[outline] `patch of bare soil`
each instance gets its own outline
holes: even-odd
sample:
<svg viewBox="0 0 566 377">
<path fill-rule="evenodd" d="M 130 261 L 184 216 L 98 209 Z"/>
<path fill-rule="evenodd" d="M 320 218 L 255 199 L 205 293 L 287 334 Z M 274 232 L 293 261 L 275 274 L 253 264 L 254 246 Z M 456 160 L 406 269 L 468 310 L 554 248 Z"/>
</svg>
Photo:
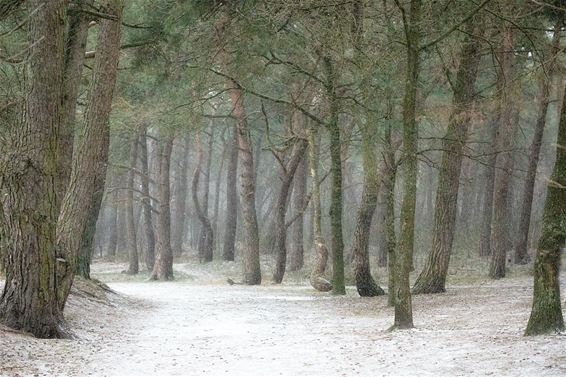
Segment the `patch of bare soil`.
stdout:
<svg viewBox="0 0 566 377">
<path fill-rule="evenodd" d="M 527 338 L 522 336 L 530 312 L 532 277 L 521 276 L 473 285 L 452 285 L 446 294 L 415 296 L 413 302 L 415 330 L 387 332 L 393 320 L 393 310 L 386 306 L 386 297 L 360 298 L 351 287 L 347 295 L 339 297 L 318 293 L 307 286 L 295 285 L 230 286 L 226 284 L 201 284 L 202 267 L 176 266 L 197 278 L 165 283 L 124 281 L 110 284 L 111 288 L 136 302 L 144 302 L 144 306 L 119 303 L 106 304 L 73 296 L 66 315 L 80 339 L 68 341 L 44 341 L 0 331 L 0 347 L 5 350 L 0 357 L 0 375 L 137 376 L 176 375 L 223 376 L 465 376 L 566 376 L 566 335 L 553 335 Z"/>
</svg>

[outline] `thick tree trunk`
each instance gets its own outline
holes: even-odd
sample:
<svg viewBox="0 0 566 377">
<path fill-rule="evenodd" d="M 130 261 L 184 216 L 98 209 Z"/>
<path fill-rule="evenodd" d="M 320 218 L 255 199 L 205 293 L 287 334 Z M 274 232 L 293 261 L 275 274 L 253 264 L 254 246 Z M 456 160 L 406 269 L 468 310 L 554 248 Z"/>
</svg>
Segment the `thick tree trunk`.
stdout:
<svg viewBox="0 0 566 377">
<path fill-rule="evenodd" d="M 325 86 L 326 93 L 330 108 L 330 119 L 327 126 L 330 136 L 330 149 L 332 180 L 330 214 L 333 271 L 332 282 L 332 288 L 333 294 L 340 295 L 345 294 L 344 269 L 344 259 L 343 254 L 344 244 L 343 240 L 342 219 L 343 203 L 342 152 L 340 129 L 338 116 L 339 114 L 338 101 L 336 93 L 336 74 L 331 57 L 327 56 L 322 58 L 326 77 Z"/>
<path fill-rule="evenodd" d="M 391 126 L 388 126 L 385 137 L 386 146 L 385 157 L 385 168 L 383 174 L 382 182 L 385 191 L 386 211 L 385 215 L 386 229 L 386 242 L 388 258 L 388 306 L 395 306 L 395 276 L 396 256 L 395 252 L 396 246 L 395 213 L 395 187 L 397 168 L 395 156 L 395 150 L 393 146 L 391 134 Z"/>
<path fill-rule="evenodd" d="M 541 74 L 539 107 L 539 111 L 535 127 L 535 130 L 530 150 L 529 163 L 523 191 L 522 204 L 522 208 L 519 220 L 518 238 L 515 249 L 514 261 L 518 264 L 525 264 L 529 262 L 530 258 L 527 249 L 535 182 L 542 141 L 550 99 L 551 78 L 555 68 L 555 64 L 557 55 L 560 50 L 560 40 L 561 28 L 563 23 L 562 20 L 555 25 L 551 51 L 550 56 L 551 62 L 545 69 Z"/>
<path fill-rule="evenodd" d="M 327 292 L 332 290 L 332 284 L 324 277 L 328 258 L 328 250 L 324 239 L 322 235 L 321 216 L 321 200 L 320 183 L 318 167 L 319 158 L 315 131 L 312 127 L 307 129 L 308 139 L 308 149 L 309 165 L 312 183 L 313 229 L 313 237 L 314 249 L 316 257 L 310 276 L 310 283 L 312 287 L 321 292 Z"/>
<path fill-rule="evenodd" d="M 36 11 L 28 19 L 30 51 L 25 85 L 27 95 L 24 121 L 13 126 L 16 131 L 12 133 L 10 160 L 0 165 L 4 167 L 1 176 L 1 189 L 3 235 L 2 244 L 6 254 L 6 280 L 0 300 L 0 320 L 9 327 L 31 333 L 39 338 L 55 338 L 67 336 L 62 311 L 57 299 L 58 283 L 56 276 L 55 238 L 57 209 L 55 180 L 56 176 L 58 131 L 61 114 L 60 100 L 62 95 L 64 54 L 64 25 L 66 1 L 60 0 L 49 1 L 29 0 L 28 7 Z"/>
<path fill-rule="evenodd" d="M 177 181 L 175 187 L 175 202 L 176 207 L 174 212 L 175 216 L 173 223 L 173 237 L 172 244 L 174 255 L 181 255 L 183 251 L 183 244 L 186 226 L 186 199 L 188 190 L 187 179 L 187 174 L 189 162 L 189 152 L 190 140 L 188 132 L 184 138 L 183 149 L 181 153 L 182 158 L 177 177 Z"/>
<path fill-rule="evenodd" d="M 407 27 L 407 64 L 406 85 L 403 106 L 403 150 L 404 190 L 400 218 L 401 225 L 399 239 L 397 245 L 395 261 L 395 288 L 394 292 L 395 312 L 394 328 L 413 328 L 411 293 L 410 291 L 409 274 L 411 269 L 414 243 L 414 230 L 417 183 L 417 161 L 418 133 L 416 119 L 416 101 L 419 71 L 420 31 L 421 8 L 422 4 L 421 0 L 411 0 L 409 21 Z"/>
<path fill-rule="evenodd" d="M 105 19 L 101 21 L 101 26 L 98 43 L 98 48 L 100 52 L 96 57 L 83 127 L 78 132 L 76 146 L 73 156 L 70 183 L 62 203 L 57 225 L 57 243 L 59 255 L 58 277 L 59 287 L 58 300 L 62 311 L 71 288 L 82 238 L 88 221 L 90 209 L 94 207 L 93 198 L 93 188 L 97 179 L 105 180 L 109 143 L 109 119 L 112 106 L 112 100 L 116 79 L 120 48 L 122 4 L 120 0 L 107 0 L 107 11 L 116 16 L 116 20 Z"/>
<path fill-rule="evenodd" d="M 213 257 L 213 236 L 211 224 L 207 214 L 207 208 L 208 194 L 205 192 L 202 199 L 202 205 L 199 199 L 199 187 L 200 177 L 203 173 L 202 168 L 204 156 L 203 145 L 201 135 L 202 131 L 197 131 L 196 139 L 198 158 L 197 165 L 193 176 L 192 185 L 192 196 L 196 214 L 201 224 L 201 229 L 199 233 L 198 249 L 199 261 L 203 263 L 212 261 Z M 205 180 L 204 191 L 208 190 L 206 179 Z"/>
<path fill-rule="evenodd" d="M 238 135 L 237 124 L 233 131 L 233 139 L 230 144 L 230 148 L 228 165 L 226 183 L 226 210 L 224 226 L 225 230 L 222 256 L 225 261 L 234 261 L 234 255 L 237 224 L 237 219 L 238 195 L 237 190 L 238 150 Z"/>
<path fill-rule="evenodd" d="M 276 260 L 273 278 L 273 282 L 277 284 L 281 283 L 283 279 L 286 267 L 287 256 L 286 245 L 286 241 L 287 227 L 285 221 L 288 205 L 288 200 L 289 192 L 295 173 L 300 162 L 308 145 L 306 140 L 302 139 L 296 141 L 291 155 L 281 176 L 282 180 L 281 186 L 277 200 L 276 223 L 275 236 L 276 234 L 275 247 Z"/>
<path fill-rule="evenodd" d="M 255 204 L 255 180 L 253 154 L 249 128 L 244 103 L 244 92 L 238 87 L 236 83 L 231 83 L 236 87 L 230 88 L 230 94 L 233 107 L 233 114 L 237 121 L 237 129 L 240 167 L 240 182 L 241 188 L 240 192 L 242 215 L 244 234 L 244 244 L 242 257 L 243 267 L 243 283 L 250 285 L 261 284 L 261 272 L 259 256 L 259 239 L 257 218 Z"/>
<path fill-rule="evenodd" d="M 525 334 L 534 335 L 561 331 L 565 329 L 561 305 L 559 273 L 560 275 L 561 250 L 566 240 L 566 229 L 564 225 L 566 221 L 566 97 L 565 94 L 560 118 L 556 153 L 556 160 L 552 177 L 548 184 L 548 192 L 544 210 L 542 235 L 538 245 L 534 268 L 534 289 L 532 310 Z"/>
<path fill-rule="evenodd" d="M 145 264 L 148 271 L 152 271 L 154 266 L 155 258 L 155 236 L 153 227 L 151 199 L 149 185 L 150 181 L 148 159 L 148 154 L 147 139 L 146 135 L 147 131 L 147 126 L 144 128 L 139 140 L 140 144 L 141 181 L 141 190 L 143 195 L 141 200 L 142 210 L 143 226 L 145 234 L 146 243 Z"/>
<path fill-rule="evenodd" d="M 512 70 L 514 57 L 513 48 L 513 30 L 507 26 L 502 35 L 501 72 L 502 77 L 500 106 L 500 127 L 497 137 L 497 159 L 496 164 L 499 168 L 495 176 L 493 204 L 494 208 L 491 245 L 491 259 L 489 275 L 491 278 L 498 279 L 505 276 L 505 270 L 507 247 L 507 228 L 511 212 L 508 205 L 513 159 L 511 151 L 516 125 L 512 117 L 515 97 L 512 92 L 513 84 Z"/>
<path fill-rule="evenodd" d="M 73 12 L 68 15 L 65 58 L 64 69 L 64 82 L 62 101 L 62 111 L 59 129 L 58 152 L 57 171 L 58 171 L 56 183 L 57 187 L 57 195 L 58 205 L 60 205 L 68 185 L 71 172 L 71 165 L 75 130 L 76 108 L 80 90 L 82 73 L 90 20 L 82 12 Z"/>
<path fill-rule="evenodd" d="M 413 288 L 415 294 L 444 292 L 456 224 L 457 205 L 464 146 L 466 142 L 474 105 L 475 86 L 480 58 L 480 39 L 472 36 L 481 35 L 481 26 L 475 17 L 466 26 L 468 36 L 460 53 L 460 64 L 453 89 L 453 108 L 446 134 L 442 142 L 442 160 L 439 174 L 434 216 L 434 222 L 432 247 L 425 262 L 425 265 Z"/>
<path fill-rule="evenodd" d="M 137 246 L 137 240 L 134 210 L 134 199 L 135 179 L 137 166 L 139 133 L 137 131 L 132 137 L 130 144 L 130 161 L 127 181 L 125 206 L 126 212 L 126 230 L 128 234 L 127 241 L 129 265 L 127 272 L 127 274 L 134 275 L 139 273 L 139 260 Z"/>
<path fill-rule="evenodd" d="M 296 172 L 293 185 L 293 193 L 292 206 L 294 215 L 298 217 L 291 226 L 291 241 L 289 253 L 289 271 L 298 271 L 304 266 L 304 248 L 303 244 L 304 234 L 304 213 L 306 201 L 307 169 L 307 157 L 304 152 Z"/>
<path fill-rule="evenodd" d="M 158 205 L 156 258 L 150 280 L 173 280 L 173 256 L 170 237 L 171 227 L 170 198 L 170 165 L 173 142 L 173 138 L 169 136 L 162 137 L 158 147 L 159 153 L 158 152 L 159 163 L 157 189 Z"/>
</svg>

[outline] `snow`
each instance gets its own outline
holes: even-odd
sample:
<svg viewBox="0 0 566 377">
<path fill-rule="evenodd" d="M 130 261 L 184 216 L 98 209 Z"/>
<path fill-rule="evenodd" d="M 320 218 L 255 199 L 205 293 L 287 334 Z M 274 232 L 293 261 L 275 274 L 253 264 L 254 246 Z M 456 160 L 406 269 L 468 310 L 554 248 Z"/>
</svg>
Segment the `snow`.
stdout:
<svg viewBox="0 0 566 377">
<path fill-rule="evenodd" d="M 446 294 L 414 296 L 413 303 L 415 329 L 389 332 L 393 319 L 393 310 L 387 306 L 387 297 L 360 298 L 351 286 L 344 298 L 315 292 L 309 286 L 265 285 L 256 287 L 202 284 L 198 279 L 161 283 L 132 281 L 110 283 L 111 288 L 132 299 L 127 305 L 85 307 L 77 302 L 71 302 L 67 317 L 81 339 L 69 341 L 38 340 L 0 331 L 0 350 L 12 349 L 0 354 L 0 375 L 36 374 L 43 375 L 163 376 L 167 375 L 224 376 L 487 376 L 566 376 L 566 336 L 522 337 L 530 310 L 532 277 L 523 276 L 499 281 L 487 281 L 481 285 L 453 285 Z"/>
</svg>

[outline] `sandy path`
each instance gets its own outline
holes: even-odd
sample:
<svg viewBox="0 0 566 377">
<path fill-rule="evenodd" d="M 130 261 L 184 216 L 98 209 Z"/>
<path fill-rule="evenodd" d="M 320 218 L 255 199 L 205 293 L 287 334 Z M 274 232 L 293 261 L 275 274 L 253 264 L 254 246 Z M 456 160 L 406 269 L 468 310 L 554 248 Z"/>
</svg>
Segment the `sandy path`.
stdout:
<svg viewBox="0 0 566 377">
<path fill-rule="evenodd" d="M 220 375 L 243 376 L 309 375 L 328 376 L 431 375 L 555 376 L 566 375 L 566 336 L 523 338 L 522 333 L 528 317 L 531 293 L 529 278 L 503 280 L 479 287 L 456 287 L 443 295 L 415 297 L 414 304 L 416 330 L 389 333 L 385 331 L 392 322 L 392 310 L 386 307 L 386 298 L 360 299 L 352 290 L 347 297 L 319 296 L 307 287 L 281 286 L 245 287 L 241 286 L 195 285 L 184 282 L 160 283 L 115 283 L 110 286 L 117 291 L 152 303 L 147 310 L 139 311 L 120 328 L 110 342 L 104 342 L 80 372 L 86 375 Z"/>
</svg>

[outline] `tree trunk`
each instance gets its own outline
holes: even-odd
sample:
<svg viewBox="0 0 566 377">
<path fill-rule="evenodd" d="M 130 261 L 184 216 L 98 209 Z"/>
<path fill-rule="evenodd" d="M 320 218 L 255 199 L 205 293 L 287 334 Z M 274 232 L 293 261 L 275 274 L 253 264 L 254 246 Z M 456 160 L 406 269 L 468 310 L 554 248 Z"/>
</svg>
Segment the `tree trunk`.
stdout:
<svg viewBox="0 0 566 377">
<path fill-rule="evenodd" d="M 565 327 L 562 313 L 560 293 L 560 283 L 559 278 L 561 258 L 561 249 L 564 245 L 566 240 L 566 230 L 564 226 L 566 218 L 566 96 L 565 94 L 560 117 L 556 154 L 556 160 L 552 177 L 548 184 L 548 192 L 544 210 L 542 235 L 538 245 L 534 268 L 534 286 L 532 310 L 525 334 L 532 335 L 563 331 Z"/>
<path fill-rule="evenodd" d="M 285 221 L 288 205 L 288 200 L 289 190 L 298 166 L 304 154 L 307 144 L 306 140 L 300 139 L 295 142 L 291 156 L 281 176 L 282 180 L 280 191 L 277 200 L 276 223 L 275 236 L 276 234 L 275 247 L 276 260 L 273 278 L 273 282 L 277 284 L 281 283 L 283 279 L 286 267 L 287 254 L 286 247 L 286 241 L 287 227 Z"/>
<path fill-rule="evenodd" d="M 62 114 L 59 128 L 58 155 L 57 168 L 58 172 L 56 181 L 58 206 L 60 205 L 68 185 L 71 171 L 71 165 L 75 130 L 76 108 L 80 90 L 82 73 L 90 20 L 81 12 L 73 12 L 68 15 L 67 36 L 66 38 L 62 104 Z"/>
<path fill-rule="evenodd" d="M 363 297 L 372 297 L 386 294 L 383 290 L 376 282 L 371 274 L 368 247 L 370 234 L 370 230 L 378 199 L 380 184 L 378 174 L 377 158 L 375 153 L 376 121 L 374 116 L 368 116 L 368 120 L 367 124 L 360 125 L 360 129 L 362 140 L 362 152 L 364 176 L 364 181 L 361 202 L 357 217 L 354 239 L 351 254 L 353 258 L 354 276 L 356 287 L 359 295 Z"/>
<path fill-rule="evenodd" d="M 31 333 L 39 338 L 60 338 L 68 335 L 64 327 L 63 315 L 57 299 L 58 285 L 56 274 L 55 240 L 57 208 L 55 183 L 57 156 L 57 139 L 61 113 L 60 100 L 62 95 L 63 79 L 62 68 L 64 61 L 64 25 L 66 1 L 60 0 L 49 1 L 29 0 L 28 7 L 36 11 L 28 16 L 30 49 L 25 86 L 27 95 L 25 106 L 25 117 L 23 121 L 14 125 L 18 131 L 12 133 L 10 160 L 2 163 L 1 188 L 3 236 L 2 245 L 6 254 L 6 278 L 3 292 L 0 298 L 0 320 L 9 327 Z"/>
<path fill-rule="evenodd" d="M 343 248 L 344 250 L 342 223 L 343 197 L 342 160 L 342 150 L 340 130 L 338 115 L 339 115 L 338 101 L 335 88 L 336 84 L 336 74 L 331 57 L 324 56 L 323 61 L 326 78 L 325 87 L 327 98 L 330 108 L 330 119 L 327 126 L 330 136 L 330 149 L 332 181 L 330 212 L 330 218 L 332 238 L 332 259 L 333 265 L 332 288 L 333 294 L 340 295 L 345 295 Z"/>
<path fill-rule="evenodd" d="M 298 215 L 298 217 L 291 226 L 291 245 L 289 252 L 289 271 L 298 271 L 304 266 L 304 249 L 303 245 L 304 231 L 304 213 L 306 201 L 307 169 L 307 157 L 303 150 L 303 155 L 296 172 L 293 185 L 293 195 L 292 206 L 294 215 Z"/>
<path fill-rule="evenodd" d="M 238 195 L 237 190 L 238 150 L 238 135 L 237 124 L 233 131 L 233 139 L 230 144 L 230 148 L 226 184 L 226 199 L 225 230 L 222 256 L 225 261 L 234 261 L 234 255 L 237 224 L 237 219 Z"/>
<path fill-rule="evenodd" d="M 200 202 L 199 197 L 199 188 L 200 176 L 203 174 L 202 167 L 204 155 L 203 150 L 203 145 L 201 135 L 202 131 L 198 131 L 196 135 L 197 150 L 198 154 L 198 159 L 192 182 L 192 196 L 196 214 L 201 224 L 201 229 L 199 235 L 198 249 L 199 261 L 203 263 L 212 261 L 213 257 L 213 237 L 211 224 L 207 214 L 207 208 L 208 194 L 204 192 L 202 205 Z M 205 179 L 204 191 L 208 190 Z"/>
<path fill-rule="evenodd" d="M 555 68 L 557 55 L 560 50 L 560 40 L 561 28 L 563 23 L 561 19 L 555 26 L 550 57 L 550 63 L 546 69 L 543 62 L 543 68 L 545 71 L 541 73 L 540 86 L 539 112 L 535 126 L 535 130 L 530 150 L 529 162 L 527 174 L 524 185 L 522 201 L 522 207 L 518 232 L 518 238 L 515 249 L 515 263 L 520 264 L 526 264 L 531 260 L 527 250 L 529 231 L 535 182 L 542 141 L 550 99 L 551 78 Z"/>
<path fill-rule="evenodd" d="M 471 36 L 481 35 L 482 27 L 477 17 L 469 21 L 466 26 L 466 38 L 460 54 L 460 64 L 453 89 L 453 109 L 450 118 L 447 131 L 442 141 L 442 160 L 439 174 L 434 216 L 434 222 L 432 247 L 425 262 L 423 270 L 417 279 L 413 288 L 413 294 L 445 292 L 445 284 L 455 231 L 459 188 L 464 146 L 466 142 L 474 104 L 475 86 L 480 58 L 480 39 Z"/>
<path fill-rule="evenodd" d="M 404 184 L 403 197 L 400 217 L 401 223 L 400 233 L 396 251 L 395 264 L 395 313 L 394 328 L 413 328 L 411 293 L 409 284 L 409 276 L 412 265 L 412 259 L 414 243 L 414 228 L 417 184 L 417 161 L 418 133 L 416 119 L 416 99 L 418 83 L 419 69 L 420 36 L 421 0 L 410 0 L 410 14 L 407 29 L 407 64 L 406 85 L 403 106 L 403 156 Z"/>
<path fill-rule="evenodd" d="M 156 258 L 150 280 L 173 280 L 173 256 L 170 237 L 171 226 L 170 201 L 170 165 L 173 142 L 173 138 L 169 136 L 163 136 L 159 145 L 159 163 L 157 189 L 158 204 L 157 229 L 157 237 Z"/>
<path fill-rule="evenodd" d="M 218 219 L 219 217 L 220 195 L 220 189 L 222 178 L 222 174 L 224 166 L 226 151 L 226 144 L 224 136 L 225 129 L 222 135 L 222 150 L 220 160 L 220 164 L 217 171 L 215 179 L 215 194 L 213 208 L 213 213 L 212 234 L 215 235 L 215 240 L 216 242 L 214 246 L 215 249 L 218 249 L 219 245 Z"/>
<path fill-rule="evenodd" d="M 108 202 L 107 204 L 110 208 L 110 220 L 108 226 L 109 233 L 108 240 L 108 245 L 107 254 L 109 259 L 113 261 L 115 259 L 118 241 L 118 234 L 117 230 L 118 222 L 118 191 L 114 190 L 108 193 Z M 115 172 L 111 177 L 112 187 L 117 186 L 117 182 L 119 182 L 119 178 Z"/>
<path fill-rule="evenodd" d="M 496 164 L 499 168 L 495 176 L 493 204 L 494 208 L 491 246 L 492 250 L 489 277 L 497 279 L 505 277 L 505 270 L 507 247 L 507 225 L 511 218 L 508 203 L 513 161 L 512 154 L 510 150 L 513 145 L 513 138 L 516 127 L 512 115 L 515 97 L 512 92 L 512 70 L 514 57 L 513 48 L 513 30 L 507 26 L 503 33 L 503 38 L 501 58 L 502 80 L 500 90 L 501 94 L 500 105 L 500 121 L 501 125 L 497 137 L 497 159 Z"/>
<path fill-rule="evenodd" d="M 490 153 L 486 169 L 485 180 L 484 199 L 482 207 L 481 220 L 480 243 L 479 254 L 482 258 L 491 255 L 491 229 L 493 217 L 493 206 L 494 190 L 497 155 L 496 152 L 497 147 L 496 138 L 499 131 L 500 122 L 499 119 L 492 119 L 490 123 L 490 129 L 489 140 L 491 140 Z"/>
<path fill-rule="evenodd" d="M 385 216 L 386 230 L 386 243 L 388 258 L 388 306 L 395 306 L 395 276 L 396 256 L 395 252 L 396 246 L 395 213 L 395 187 L 397 168 L 395 156 L 395 150 L 393 146 L 391 131 L 391 125 L 387 126 L 385 138 L 385 168 L 383 174 L 382 183 L 384 187 L 386 206 Z"/>
<path fill-rule="evenodd" d="M 135 179 L 138 155 L 138 150 L 139 134 L 137 131 L 132 137 L 130 144 L 130 162 L 127 181 L 125 206 L 126 208 L 126 230 L 128 234 L 127 241 L 129 265 L 127 272 L 127 274 L 134 275 L 139 273 L 139 262 L 137 246 L 136 228 L 135 224 L 134 207 L 134 197 Z"/>
<path fill-rule="evenodd" d="M 320 183 L 318 165 L 319 159 L 318 150 L 316 142 L 317 138 L 315 129 L 307 128 L 309 149 L 308 150 L 309 164 L 312 184 L 313 228 L 313 239 L 315 255 L 315 261 L 310 276 L 310 283 L 312 287 L 321 292 L 327 292 L 332 290 L 332 285 L 324 276 L 327 264 L 328 256 L 328 250 L 324 239 L 322 235 L 321 218 L 321 202 Z"/>
<path fill-rule="evenodd" d="M 186 198 L 188 189 L 187 184 L 187 175 L 189 160 L 189 152 L 190 140 L 188 132 L 184 139 L 183 151 L 181 152 L 182 158 L 177 179 L 177 183 L 175 186 L 175 200 L 176 208 L 174 212 L 175 216 L 175 220 L 173 222 L 173 237 L 172 244 L 174 255 L 181 255 L 183 251 L 183 243 L 185 234 L 186 222 L 185 223 L 186 215 Z"/>
<path fill-rule="evenodd" d="M 148 156 L 147 139 L 146 135 L 147 131 L 147 126 L 145 126 L 139 140 L 140 144 L 141 181 L 141 185 L 142 197 L 141 202 L 142 208 L 143 226 L 145 234 L 146 242 L 145 264 L 148 271 L 152 271 L 154 267 L 155 257 L 155 236 L 153 227 L 151 197 L 149 187 L 150 178 L 149 173 Z"/>
<path fill-rule="evenodd" d="M 78 131 L 76 148 L 74 152 L 69 186 L 62 203 L 57 225 L 58 269 L 59 292 L 57 297 L 62 311 L 71 288 L 82 238 L 88 221 L 90 209 L 94 206 L 93 199 L 93 188 L 97 179 L 105 180 L 109 143 L 109 119 L 112 106 L 112 100 L 116 79 L 120 48 L 122 3 L 118 0 L 109 0 L 107 11 L 116 16 L 117 20 L 102 19 L 98 43 L 99 52 L 96 57 L 88 100 L 88 105 L 85 115 L 84 126 Z"/>
</svg>

